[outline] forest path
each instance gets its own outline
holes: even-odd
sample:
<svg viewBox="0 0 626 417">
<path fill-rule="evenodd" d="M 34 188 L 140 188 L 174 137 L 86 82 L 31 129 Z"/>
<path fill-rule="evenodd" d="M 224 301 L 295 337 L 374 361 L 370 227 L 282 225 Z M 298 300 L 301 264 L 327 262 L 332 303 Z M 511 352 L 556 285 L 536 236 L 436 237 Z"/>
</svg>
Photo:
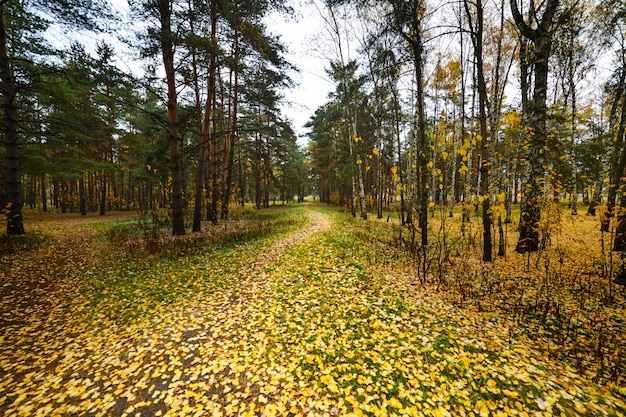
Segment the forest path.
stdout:
<svg viewBox="0 0 626 417">
<path fill-rule="evenodd" d="M 23 324 L 27 318 L 33 315 L 47 316 L 53 308 L 65 308 L 64 301 L 78 283 L 75 278 L 96 265 L 105 261 L 110 252 L 103 240 L 98 238 L 99 230 L 97 226 L 101 224 L 130 221 L 137 217 L 136 212 L 112 212 L 104 216 L 92 214 L 84 216 L 74 213 L 65 214 L 51 213 L 43 213 L 42 219 L 31 211 L 26 211 L 27 233 L 44 234 L 53 241 L 32 252 L 23 253 L 19 249 L 15 253 L 3 254 L 0 270 L 2 277 L 0 291 L 0 327 Z M 260 268 L 275 258 L 287 248 L 315 232 L 328 229 L 330 225 L 329 218 L 322 213 L 307 209 L 307 214 L 310 218 L 303 228 L 265 248 L 262 256 L 246 265 L 242 274 L 254 274 L 254 268 Z"/>
<path fill-rule="evenodd" d="M 311 209 L 307 206 L 305 213 L 307 219 L 303 226 L 296 231 L 274 241 L 270 246 L 264 247 L 262 252 L 258 257 L 251 259 L 239 268 L 239 275 L 247 277 L 257 277 L 264 273 L 264 269 L 279 258 L 285 250 L 303 241 L 315 233 L 328 230 L 332 227 L 332 223 L 328 215 Z"/>
</svg>

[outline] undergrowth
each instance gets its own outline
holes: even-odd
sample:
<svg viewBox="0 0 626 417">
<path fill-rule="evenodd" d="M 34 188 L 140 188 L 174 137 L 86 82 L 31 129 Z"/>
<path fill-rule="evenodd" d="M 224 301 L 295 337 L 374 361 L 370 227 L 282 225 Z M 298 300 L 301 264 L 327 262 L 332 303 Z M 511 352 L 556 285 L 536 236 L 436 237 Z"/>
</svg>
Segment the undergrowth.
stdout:
<svg viewBox="0 0 626 417">
<path fill-rule="evenodd" d="M 609 238 L 596 232 L 597 239 L 591 239 L 597 222 L 583 216 L 561 219 L 559 215 L 550 217 L 559 225 L 544 225 L 550 232 L 541 251 L 531 254 L 521 255 L 511 251 L 489 263 L 481 262 L 482 225 L 479 218 L 460 226 L 459 218 L 449 219 L 444 214 L 431 220 L 429 247 L 423 247 L 410 238 L 410 227 L 382 221 L 361 221 L 344 215 L 343 222 L 348 224 L 361 245 L 378 244 L 381 254 L 385 253 L 394 258 L 391 276 L 406 276 L 410 287 L 418 291 L 429 293 L 434 292 L 451 304 L 472 313 L 483 315 L 486 321 L 496 324 L 509 340 L 522 340 L 547 357 L 563 360 L 597 383 L 623 384 L 626 379 L 626 299 L 624 290 L 611 283 L 613 276 L 606 271 L 616 271 L 620 265 L 606 266 L 611 260 L 603 249 L 602 240 Z M 517 234 L 513 231 L 508 234 L 508 248 L 513 248 Z M 620 262 L 614 255 L 612 262 Z"/>
<path fill-rule="evenodd" d="M 274 209 L 255 211 L 236 211 L 235 220 L 226 220 L 217 225 L 210 224 L 204 225 L 204 230 L 200 232 L 191 232 L 181 236 L 173 236 L 171 232 L 171 222 L 166 213 L 156 210 L 143 214 L 134 221 L 114 225 L 106 230 L 105 237 L 111 244 L 120 249 L 125 257 L 142 258 L 146 256 L 155 257 L 166 257 L 196 254 L 218 247 L 226 247 L 273 234 L 277 234 L 291 230 L 302 224 L 301 208 L 292 207 L 285 209 Z"/>
</svg>

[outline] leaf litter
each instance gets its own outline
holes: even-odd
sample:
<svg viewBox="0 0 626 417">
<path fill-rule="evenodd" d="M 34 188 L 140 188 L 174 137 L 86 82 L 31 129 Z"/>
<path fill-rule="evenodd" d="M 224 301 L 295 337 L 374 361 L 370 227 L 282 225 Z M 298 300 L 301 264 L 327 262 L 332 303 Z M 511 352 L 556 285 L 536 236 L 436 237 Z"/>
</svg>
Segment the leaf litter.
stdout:
<svg viewBox="0 0 626 417">
<path fill-rule="evenodd" d="M 86 228 L 71 232 L 34 256 L 8 258 L 13 275 L 3 282 L 2 316 L 4 321 L 0 349 L 0 412 L 13 416 L 228 416 L 397 416 L 625 415 L 624 385 L 613 384 L 598 385 L 562 359 L 541 353 L 528 339 L 511 339 L 506 328 L 469 309 L 459 308 L 441 296 L 410 285 L 410 271 L 379 246 L 355 239 L 352 229 L 333 213 L 306 209 L 307 224 L 280 237 L 271 236 L 219 251 L 173 259 L 155 259 L 144 266 L 107 258 Z M 28 276 L 31 282 L 21 293 L 29 293 L 39 285 L 26 269 L 60 275 L 53 286 L 42 288 L 27 303 L 13 304 L 25 296 L 16 291 L 18 279 Z M 62 240 L 74 247 L 72 236 L 81 236 L 81 251 L 55 246 Z M 53 262 L 57 253 L 67 253 L 61 264 Z"/>
</svg>

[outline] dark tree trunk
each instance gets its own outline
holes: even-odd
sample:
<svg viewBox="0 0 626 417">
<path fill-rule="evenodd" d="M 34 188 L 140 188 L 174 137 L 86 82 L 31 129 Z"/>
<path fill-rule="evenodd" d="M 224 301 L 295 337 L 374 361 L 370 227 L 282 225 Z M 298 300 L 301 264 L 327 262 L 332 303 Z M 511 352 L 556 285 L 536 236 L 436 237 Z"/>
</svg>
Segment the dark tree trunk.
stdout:
<svg viewBox="0 0 626 417">
<path fill-rule="evenodd" d="M 5 158 L 5 194 L 7 214 L 7 235 L 19 235 L 25 233 L 22 215 L 22 207 L 23 203 L 21 189 L 17 126 L 18 122 L 18 112 L 16 102 L 17 89 L 7 48 L 7 33 L 4 12 L 4 1 L 0 5 L 0 77 L 2 81 L 1 86 L 5 128 L 4 132 Z"/>
<path fill-rule="evenodd" d="M 470 25 L 476 63 L 477 85 L 479 104 L 479 113 L 478 118 L 480 129 L 481 140 L 477 144 L 477 148 L 479 149 L 481 162 L 480 167 L 480 199 L 482 200 L 483 212 L 483 261 L 488 262 L 492 261 L 492 235 L 491 230 L 493 221 L 490 207 L 489 188 L 489 169 L 490 165 L 488 148 L 489 144 L 487 126 L 487 116 L 486 112 L 487 104 L 487 88 L 484 76 L 483 59 L 483 15 L 482 0 L 476 0 L 475 4 L 477 16 L 476 27 L 473 26 L 468 2 L 465 1 L 466 11 Z"/>
<path fill-rule="evenodd" d="M 161 30 L 160 41 L 167 83 L 168 111 L 168 139 L 170 152 L 172 184 L 172 233 L 175 235 L 181 235 L 185 234 L 184 217 L 183 184 L 184 182 L 182 144 L 179 132 L 178 107 L 175 75 L 174 60 L 173 35 L 171 25 L 172 8 L 170 0 L 158 0 L 158 5 L 160 16 Z"/>
<path fill-rule="evenodd" d="M 224 144 L 224 159 L 222 185 L 223 189 L 222 196 L 223 194 L 221 219 L 227 219 L 229 214 L 229 205 L 232 193 L 232 182 L 234 159 L 234 150 L 238 136 L 238 120 L 237 116 L 239 96 L 239 69 L 236 67 L 233 72 L 234 80 L 234 85 L 232 89 L 232 106 L 228 134 Z M 238 32 L 234 33 L 234 55 L 237 60 L 239 53 Z"/>
<path fill-rule="evenodd" d="M 514 20 L 522 35 L 534 43 L 534 88 L 532 101 L 528 102 L 528 124 L 530 129 L 528 141 L 529 147 L 527 156 L 529 161 L 529 171 L 525 183 L 524 196 L 521 209 L 519 230 L 520 236 L 515 250 L 520 253 L 530 252 L 539 250 L 539 224 L 541 216 L 541 207 L 543 202 L 542 191 L 545 180 L 545 148 L 547 139 L 546 124 L 547 107 L 546 106 L 549 68 L 548 66 L 552 43 L 553 19 L 560 0 L 548 0 L 540 23 L 534 30 L 525 22 L 518 8 L 516 0 L 509 0 Z"/>
<path fill-rule="evenodd" d="M 595 184 L 594 189 L 591 200 L 589 203 L 587 214 L 594 216 L 596 215 L 596 208 L 601 202 L 602 196 L 601 198 L 602 192 L 602 183 L 603 183 L 602 179 L 598 179 Z"/>
<path fill-rule="evenodd" d="M 624 82 L 626 74 L 626 68 L 622 70 L 620 81 L 614 101 L 609 122 L 613 127 L 617 118 L 617 116 L 616 103 L 622 104 L 621 113 L 619 120 L 619 125 L 616 134 L 613 136 L 614 128 L 610 129 L 610 137 L 614 142 L 612 147 L 610 185 L 609 185 L 606 210 L 602 217 L 601 224 L 601 231 L 605 232 L 609 232 L 610 219 L 614 214 L 617 197 L 620 191 L 620 184 L 623 184 L 622 178 L 626 167 L 626 148 L 625 144 L 626 126 L 626 102 L 623 98 L 626 86 Z"/>
<path fill-rule="evenodd" d="M 621 209 L 617 217 L 617 221 L 616 234 L 614 244 L 613 251 L 618 251 L 626 253 L 626 193 L 623 193 L 621 199 Z M 623 152 L 626 153 L 626 151 Z"/>
<path fill-rule="evenodd" d="M 43 212 L 47 212 L 47 202 L 46 181 L 46 177 L 45 175 L 41 175 L 41 180 L 40 178 L 41 183 L 40 187 L 41 197 L 42 210 Z"/>
<path fill-rule="evenodd" d="M 262 139 L 258 133 L 256 133 L 256 139 L 255 150 L 256 154 L 254 171 L 255 187 L 255 205 L 256 209 L 261 209 L 261 203 L 262 199 L 261 190 L 261 180 L 262 182 L 261 173 L 261 164 L 262 156 L 261 143 Z"/>
<path fill-rule="evenodd" d="M 197 58 L 197 49 L 192 44 L 191 49 L 192 70 L 193 78 L 192 80 L 195 100 L 196 120 L 199 138 L 198 165 L 196 173 L 196 180 L 194 194 L 194 210 L 192 232 L 200 232 L 201 228 L 204 198 L 204 181 L 206 165 L 206 158 L 207 142 L 204 133 L 200 89 Z M 189 0 L 188 6 L 189 8 L 189 22 L 192 34 L 195 30 L 195 18 L 192 9 L 191 0 Z"/>
<path fill-rule="evenodd" d="M 100 208 L 100 213 L 98 213 L 102 216 L 105 215 L 105 211 L 106 197 L 107 187 L 106 172 L 104 169 L 101 173 L 101 181 Z"/>
<path fill-rule="evenodd" d="M 82 176 L 79 180 L 79 196 L 80 214 L 84 216 L 87 214 L 87 201 L 84 178 Z"/>
</svg>

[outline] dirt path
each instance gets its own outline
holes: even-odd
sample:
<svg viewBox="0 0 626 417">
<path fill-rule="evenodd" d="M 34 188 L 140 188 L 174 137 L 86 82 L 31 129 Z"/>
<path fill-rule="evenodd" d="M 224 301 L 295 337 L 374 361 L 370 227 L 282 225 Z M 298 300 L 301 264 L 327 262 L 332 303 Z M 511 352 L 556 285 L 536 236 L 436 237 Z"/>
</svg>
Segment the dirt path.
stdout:
<svg viewBox="0 0 626 417">
<path fill-rule="evenodd" d="M 274 242 L 270 247 L 264 248 L 264 251 L 255 259 L 249 261 L 239 271 L 239 275 L 252 277 L 262 275 L 265 268 L 274 261 L 288 248 L 304 240 L 314 233 L 327 230 L 331 228 L 331 222 L 328 217 L 322 213 L 307 208 L 306 214 L 309 218 L 305 226 L 296 232 Z"/>
</svg>

